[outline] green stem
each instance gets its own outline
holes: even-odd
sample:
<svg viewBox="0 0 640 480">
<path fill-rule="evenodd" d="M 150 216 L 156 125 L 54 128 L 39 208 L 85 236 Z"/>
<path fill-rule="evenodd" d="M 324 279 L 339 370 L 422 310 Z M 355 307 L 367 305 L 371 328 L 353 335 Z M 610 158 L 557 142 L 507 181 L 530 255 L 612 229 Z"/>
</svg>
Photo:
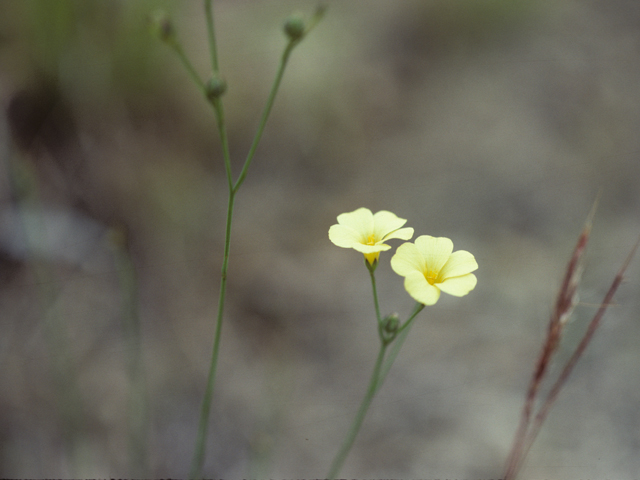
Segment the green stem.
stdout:
<svg viewBox="0 0 640 480">
<path fill-rule="evenodd" d="M 333 461 L 328 474 L 325 478 L 333 479 L 337 476 L 352 447 L 356 437 L 363 422 L 369 407 L 378 388 L 380 380 L 380 373 L 388 344 L 381 342 L 381 346 L 371 377 L 367 391 L 354 420 L 336 456 Z"/>
<path fill-rule="evenodd" d="M 415 308 L 412 314 L 399 329 L 395 336 L 393 345 L 383 365 L 380 375 L 379 385 L 379 389 L 383 383 L 401 348 L 413 324 L 413 321 L 420 312 L 424 309 L 425 305 L 418 303 Z"/>
<path fill-rule="evenodd" d="M 205 0 L 204 4 L 208 35 L 209 42 L 209 46 L 211 58 L 211 64 L 214 75 L 218 73 L 218 67 L 217 52 L 215 36 L 214 24 L 213 15 L 212 0 Z"/>
<path fill-rule="evenodd" d="M 202 92 L 202 93 L 206 95 L 206 85 L 202 80 L 186 55 L 182 47 L 176 40 L 170 42 L 170 45 L 176 53 L 187 72 L 193 81 Z"/>
<path fill-rule="evenodd" d="M 233 186 L 232 184 L 229 151 L 222 104 L 219 98 L 212 101 L 216 115 L 218 128 L 222 143 L 223 153 L 229 186 L 229 193 L 224 252 L 216 327 L 214 342 L 207 384 L 201 410 L 199 425 L 196 440 L 196 447 L 190 472 L 189 478 L 196 478 L 200 476 L 204 459 L 205 448 L 209 419 L 211 402 L 213 395 L 221 335 L 223 319 L 230 245 L 233 210 L 236 195 L 246 176 L 248 168 L 255 154 L 258 144 L 263 132 L 283 75 L 287 61 L 294 44 L 289 42 L 282 57 L 281 62 L 257 131 L 247 158 L 237 181 Z M 212 41 L 215 46 L 215 37 L 211 36 Z"/>
<path fill-rule="evenodd" d="M 230 155 L 223 104 L 221 98 L 213 98 L 210 101 L 214 109 L 220 139 L 223 152 L 223 156 L 229 191 L 233 191 L 233 183 L 231 167 Z M 205 0 L 205 10 L 211 58 L 212 70 L 213 75 L 217 76 L 219 70 L 217 56 L 217 47 L 213 17 L 212 0 Z"/>
<path fill-rule="evenodd" d="M 246 178 L 247 172 L 256 152 L 259 143 L 265 127 L 283 76 L 288 60 L 293 49 L 299 43 L 294 41 L 289 41 L 282 55 L 276 76 L 271 89 L 270 93 L 263 111 L 259 125 L 255 136 L 242 169 L 236 182 L 233 188 L 233 192 L 237 191 Z"/>
<path fill-rule="evenodd" d="M 373 296 L 376 316 L 378 323 L 379 329 L 382 328 L 382 319 L 379 306 L 375 276 L 375 270 L 377 266 L 377 261 L 372 265 L 365 258 L 365 265 L 369 272 L 372 285 Z"/>
<path fill-rule="evenodd" d="M 221 140 L 221 144 L 228 186 L 228 205 L 225 232 L 225 240 L 221 273 L 221 280 L 218 301 L 218 307 L 212 352 L 206 386 L 201 408 L 193 458 L 188 478 L 197 478 L 201 476 L 204 459 L 211 406 L 214 390 L 220 346 L 225 302 L 232 222 L 236 191 L 234 190 L 231 167 L 231 163 L 223 104 L 220 98 L 215 98 L 210 101 L 214 109 L 219 136 Z M 213 18 L 212 0 L 205 0 L 204 4 L 209 38 L 209 45 L 211 56 L 213 74 L 218 72 L 217 49 Z M 206 87 L 202 86 L 203 92 Z"/>
<path fill-rule="evenodd" d="M 218 309 L 212 354 L 206 388 L 202 404 L 199 424 L 194 455 L 189 476 L 192 479 L 200 477 L 205 455 L 205 448 L 209 419 L 211 403 L 214 389 L 221 336 L 225 301 L 230 247 L 231 230 L 234 204 L 235 200 L 235 191 L 230 191 L 229 196 L 225 236 L 225 242 L 221 275 L 221 280 L 218 304 Z"/>
<path fill-rule="evenodd" d="M 207 94 L 207 88 L 200 78 L 177 42 L 172 42 L 173 47 L 187 70 L 194 81 L 207 97 L 214 109 L 218 130 L 220 136 L 229 191 L 223 259 L 216 326 L 207 383 L 201 409 L 195 448 L 189 478 L 198 478 L 201 474 L 205 456 L 205 450 L 211 405 L 214 389 L 220 345 L 226 292 L 232 222 L 235 197 L 247 174 L 248 169 L 253 159 L 263 132 L 281 82 L 287 62 L 292 50 L 300 41 L 290 40 L 284 50 L 277 73 L 268 98 L 256 133 L 248 154 L 238 178 L 234 184 L 231 168 L 231 164 L 223 105 L 220 98 L 210 98 Z M 204 0 L 205 13 L 207 25 L 212 68 L 215 77 L 218 73 L 218 64 L 213 15 L 212 0 Z M 323 10 L 319 10 L 314 17 L 312 25 L 316 24 L 322 14 Z"/>
<path fill-rule="evenodd" d="M 378 329 L 380 341 L 380 349 L 367 391 L 354 420 L 336 456 L 333 461 L 327 478 L 332 479 L 337 476 L 351 449 L 371 403 L 375 395 L 382 385 L 406 337 L 415 318 L 425 305 L 418 303 L 411 315 L 391 338 L 383 333 L 383 321 L 380 314 L 375 277 L 376 264 L 371 265 L 365 259 L 365 263 L 371 278 L 374 302 L 378 321 Z M 391 350 L 389 356 L 385 358 L 386 349 L 396 340 L 398 340 Z"/>
<path fill-rule="evenodd" d="M 221 99 L 213 99 L 212 104 L 215 112 L 217 123 L 218 131 L 221 141 L 221 145 L 223 153 L 223 160 L 225 165 L 225 169 L 230 196 L 235 195 L 236 191 L 234 191 L 229 147 L 228 142 L 228 135 L 227 135 L 225 118 L 223 105 Z"/>
</svg>

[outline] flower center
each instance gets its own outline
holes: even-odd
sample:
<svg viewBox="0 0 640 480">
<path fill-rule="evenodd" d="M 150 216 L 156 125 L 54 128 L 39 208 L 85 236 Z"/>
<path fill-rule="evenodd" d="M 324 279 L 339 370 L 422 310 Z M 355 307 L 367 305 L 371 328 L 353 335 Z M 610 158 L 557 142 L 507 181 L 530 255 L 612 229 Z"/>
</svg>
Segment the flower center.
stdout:
<svg viewBox="0 0 640 480">
<path fill-rule="evenodd" d="M 425 278 L 430 285 L 435 285 L 433 284 L 437 283 L 438 276 L 438 272 L 430 270 L 424 273 Z"/>
<path fill-rule="evenodd" d="M 377 243 L 374 234 L 369 234 L 366 240 L 366 245 L 374 245 Z"/>
</svg>

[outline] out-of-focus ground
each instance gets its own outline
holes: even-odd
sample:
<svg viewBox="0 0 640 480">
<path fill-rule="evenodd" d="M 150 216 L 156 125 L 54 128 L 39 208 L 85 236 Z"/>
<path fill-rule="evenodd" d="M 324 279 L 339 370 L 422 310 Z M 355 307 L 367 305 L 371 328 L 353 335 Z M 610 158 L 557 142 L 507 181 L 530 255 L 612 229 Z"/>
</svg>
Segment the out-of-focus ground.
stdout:
<svg viewBox="0 0 640 480">
<path fill-rule="evenodd" d="M 477 289 L 462 299 L 446 296 L 421 314 L 375 402 L 341 474 L 346 478 L 499 478 L 514 434 L 526 388 L 564 269 L 593 201 L 601 191 L 575 319 L 561 344 L 560 359 L 569 355 L 640 232 L 640 8 L 635 1 L 348 1 L 330 3 L 326 18 L 294 52 L 260 148 L 236 203 L 227 305 L 205 473 L 220 478 L 323 478 L 358 406 L 378 349 L 369 281 L 359 254 L 332 246 L 326 234 L 338 214 L 362 207 L 392 210 L 420 234 L 450 237 L 457 248 L 471 251 L 479 262 Z M 183 477 L 188 471 L 212 344 L 226 212 L 226 182 L 212 113 L 169 49 L 148 34 L 147 16 L 160 6 L 169 11 L 185 49 L 203 77 L 208 70 L 205 25 L 201 2 L 1 1 L 0 6 L 0 154 L 0 477 L 132 477 L 127 431 L 130 392 L 123 289 L 111 239 L 125 231 L 137 278 L 142 354 L 148 401 L 147 468 L 134 474 L 147 477 Z M 566 386 L 530 454 L 521 478 L 632 478 L 640 469 L 640 261 L 636 259 L 593 341 Z M 293 11 L 312 13 L 315 2 L 220 2 L 215 4 L 220 64 L 230 89 L 224 99 L 235 173 L 246 155 L 283 46 L 282 21 Z M 389 266 L 386 253 L 377 272 L 382 312 L 408 315 L 414 304 Z M 68 367 L 74 381 L 63 387 L 77 422 L 67 437 L 53 373 Z M 69 460 L 63 439 L 68 437 L 77 458 Z"/>
</svg>

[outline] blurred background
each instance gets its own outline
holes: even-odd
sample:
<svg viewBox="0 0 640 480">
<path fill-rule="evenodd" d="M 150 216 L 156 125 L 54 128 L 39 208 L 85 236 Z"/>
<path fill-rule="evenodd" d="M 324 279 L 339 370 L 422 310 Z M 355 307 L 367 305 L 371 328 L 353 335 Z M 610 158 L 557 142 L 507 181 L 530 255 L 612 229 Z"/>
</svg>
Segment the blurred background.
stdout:
<svg viewBox="0 0 640 480">
<path fill-rule="evenodd" d="M 368 415 L 342 473 L 345 478 L 499 478 L 515 432 L 525 392 L 564 270 L 591 206 L 600 192 L 578 306 L 551 371 L 555 374 L 576 345 L 640 231 L 640 6 L 634 1 L 435 0 L 413 1 L 350 0 L 330 3 L 326 17 L 293 54 L 257 155 L 237 199 L 233 230 L 226 313 L 204 474 L 221 478 L 323 478 L 363 397 L 378 347 L 369 279 L 360 254 L 331 245 L 326 234 L 338 214 L 364 207 L 394 211 L 421 235 L 447 236 L 479 262 L 477 289 L 461 299 L 446 296 L 422 312 Z M 170 14 L 183 47 L 204 79 L 209 67 L 202 2 L 154 1 L 0 1 L 0 477 L 184 477 L 188 472 L 212 347 L 226 215 L 226 180 L 213 115 L 171 50 L 150 34 L 149 17 L 160 7 Z M 593 341 L 566 386 L 530 454 L 521 478 L 632 478 L 640 469 L 640 262 L 636 259 Z M 316 3 L 304 1 L 214 2 L 220 65 L 229 86 L 224 99 L 235 173 L 244 161 L 285 42 L 281 26 L 290 13 L 312 14 Z M 406 317 L 414 306 L 384 254 L 377 275 L 382 312 Z"/>
</svg>

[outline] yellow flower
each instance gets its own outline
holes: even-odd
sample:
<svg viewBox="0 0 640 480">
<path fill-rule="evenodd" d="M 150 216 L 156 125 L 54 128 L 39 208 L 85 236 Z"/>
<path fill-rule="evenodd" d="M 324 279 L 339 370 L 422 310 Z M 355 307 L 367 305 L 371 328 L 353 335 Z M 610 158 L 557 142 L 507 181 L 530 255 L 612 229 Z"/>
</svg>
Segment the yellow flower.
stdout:
<svg viewBox="0 0 640 480">
<path fill-rule="evenodd" d="M 401 228 L 408 220 L 399 218 L 394 214 L 388 211 L 380 211 L 374 214 L 367 208 L 360 208 L 355 211 L 341 214 L 337 217 L 338 223 L 329 229 L 329 238 L 336 245 L 343 248 L 352 248 L 364 254 L 366 260 L 372 265 L 378 260 L 379 252 L 391 249 L 384 242 L 390 239 L 397 239 L 408 240 L 413 236 L 414 228 Z"/>
<path fill-rule="evenodd" d="M 424 235 L 416 238 L 415 243 L 406 243 L 400 246 L 391 260 L 391 267 L 399 275 L 405 277 L 404 287 L 411 296 L 420 303 L 427 305 L 433 305 L 438 301 L 441 291 L 459 297 L 467 294 L 476 286 L 477 280 L 476 276 L 471 273 L 477 269 L 478 265 L 473 255 L 466 251 L 459 251 L 453 252 L 453 242 L 447 238 Z"/>
</svg>

